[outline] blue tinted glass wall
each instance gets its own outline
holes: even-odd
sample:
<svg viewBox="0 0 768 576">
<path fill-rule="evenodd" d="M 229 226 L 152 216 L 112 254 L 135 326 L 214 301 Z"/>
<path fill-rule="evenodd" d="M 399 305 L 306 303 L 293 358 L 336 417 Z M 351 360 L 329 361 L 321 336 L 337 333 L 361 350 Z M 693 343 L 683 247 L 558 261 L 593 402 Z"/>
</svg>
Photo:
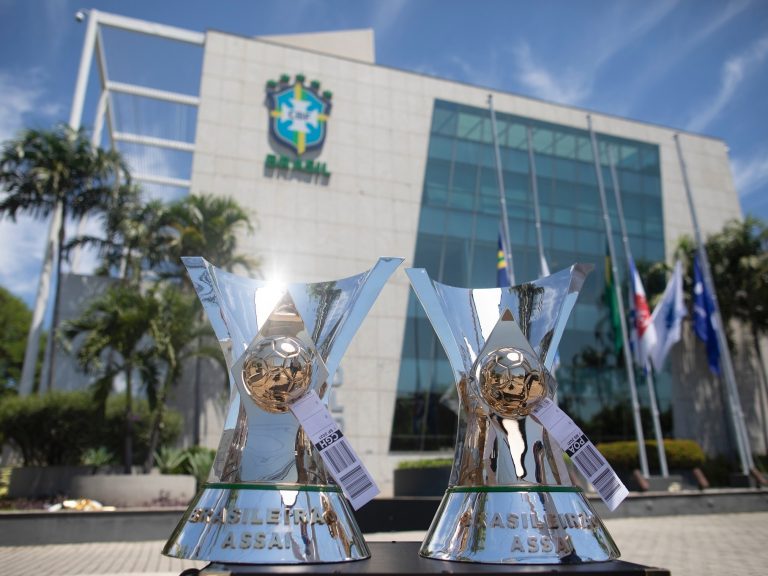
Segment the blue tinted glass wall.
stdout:
<svg viewBox="0 0 768 576">
<path fill-rule="evenodd" d="M 584 422 L 628 399 L 625 372 L 616 353 L 605 298 L 606 238 L 591 144 L 588 131 L 497 112 L 497 126 L 516 281 L 520 283 L 540 277 L 540 270 L 526 130 L 531 127 L 540 208 L 543 249 L 552 272 L 579 262 L 594 262 L 596 269 L 586 283 L 560 346 L 559 394 L 573 416 Z M 500 221 L 500 202 L 489 110 L 437 99 L 434 108 L 413 266 L 426 268 L 432 278 L 450 285 L 469 287 L 491 287 L 495 285 L 497 244 Z M 392 450 L 433 450 L 452 447 L 457 418 L 450 408 L 450 390 L 453 384 L 446 357 L 414 295 L 410 294 L 391 446 Z M 632 254 L 637 262 L 664 261 L 663 217 L 661 196 L 659 152 L 657 145 L 598 134 L 599 151 L 615 244 L 621 247 L 620 228 L 611 178 L 610 157 L 614 159 Z M 630 423 L 614 432 L 617 438 L 632 436 Z M 625 280 L 624 252 L 617 249 L 617 262 Z"/>
</svg>

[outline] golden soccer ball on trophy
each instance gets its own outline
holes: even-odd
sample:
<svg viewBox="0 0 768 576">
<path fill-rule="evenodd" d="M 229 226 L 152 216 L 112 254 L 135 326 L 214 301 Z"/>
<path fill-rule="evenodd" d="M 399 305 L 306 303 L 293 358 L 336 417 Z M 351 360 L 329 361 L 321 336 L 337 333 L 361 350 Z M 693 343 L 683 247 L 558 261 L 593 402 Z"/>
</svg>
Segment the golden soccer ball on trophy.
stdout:
<svg viewBox="0 0 768 576">
<path fill-rule="evenodd" d="M 286 336 L 281 336 L 263 339 L 248 354 L 243 364 L 242 375 L 244 387 L 252 400 L 263 410 L 273 413 L 283 413 L 288 411 L 291 404 L 302 396 L 309 390 L 312 370 L 310 352 L 297 339 Z"/>
<path fill-rule="evenodd" d="M 527 416 L 541 399 L 548 394 L 547 374 L 539 359 L 530 353 L 514 348 L 500 348 L 486 355 L 480 364 L 479 385 L 481 396 L 494 412 L 505 418 L 517 419 Z"/>
</svg>

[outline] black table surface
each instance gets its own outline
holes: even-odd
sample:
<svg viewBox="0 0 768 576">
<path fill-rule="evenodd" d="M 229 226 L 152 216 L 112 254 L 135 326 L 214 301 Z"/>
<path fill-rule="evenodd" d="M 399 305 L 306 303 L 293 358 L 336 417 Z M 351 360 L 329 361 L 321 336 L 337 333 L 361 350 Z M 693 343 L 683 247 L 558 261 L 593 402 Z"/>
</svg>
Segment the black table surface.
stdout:
<svg viewBox="0 0 768 576">
<path fill-rule="evenodd" d="M 228 565 L 226 570 L 211 564 L 200 572 L 200 576 L 234 576 L 250 574 L 334 574 L 375 576 L 373 575 L 468 573 L 486 575 L 531 574 L 575 574 L 581 576 L 603 576 L 607 574 L 641 576 L 669 576 L 670 572 L 666 569 L 650 567 L 617 560 L 613 561 L 567 565 L 504 565 L 441 561 L 423 558 L 418 555 L 420 542 L 370 542 L 371 559 L 352 562 L 327 564 L 238 566 Z M 197 574 L 197 570 L 187 570 L 181 576 L 191 576 Z"/>
</svg>

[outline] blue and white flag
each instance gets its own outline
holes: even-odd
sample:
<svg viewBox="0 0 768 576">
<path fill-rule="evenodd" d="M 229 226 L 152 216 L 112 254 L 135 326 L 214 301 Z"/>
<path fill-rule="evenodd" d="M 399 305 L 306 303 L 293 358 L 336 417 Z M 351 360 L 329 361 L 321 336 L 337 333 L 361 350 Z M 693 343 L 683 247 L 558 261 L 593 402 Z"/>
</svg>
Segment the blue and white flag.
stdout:
<svg viewBox="0 0 768 576">
<path fill-rule="evenodd" d="M 670 349 L 681 339 L 682 320 L 687 314 L 683 299 L 683 288 L 682 265 L 678 259 L 675 264 L 672 276 L 668 282 L 661 300 L 655 308 L 651 317 L 651 321 L 655 328 L 657 337 L 657 344 L 650 353 L 650 357 L 655 370 L 660 371 L 662 367 Z"/>
<path fill-rule="evenodd" d="M 717 333 L 713 318 L 714 304 L 703 278 L 697 254 L 694 258 L 693 317 L 693 324 L 694 330 L 699 339 L 706 344 L 707 357 L 710 370 L 716 375 L 720 374 L 719 350 L 717 338 Z"/>
</svg>

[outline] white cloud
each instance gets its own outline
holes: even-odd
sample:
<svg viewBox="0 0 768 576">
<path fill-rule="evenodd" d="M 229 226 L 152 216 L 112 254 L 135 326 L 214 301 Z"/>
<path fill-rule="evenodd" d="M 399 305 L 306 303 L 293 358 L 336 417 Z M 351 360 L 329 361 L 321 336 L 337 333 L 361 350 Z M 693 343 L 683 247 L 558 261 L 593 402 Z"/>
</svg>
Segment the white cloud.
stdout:
<svg viewBox="0 0 768 576">
<path fill-rule="evenodd" d="M 31 113 L 41 114 L 50 117 L 55 117 L 60 111 L 60 106 L 43 101 L 45 76 L 39 69 L 33 69 L 24 74 L 13 75 L 7 72 L 0 71 L 0 94 L 2 94 L 2 106 L 0 106 L 0 142 L 15 137 L 17 133 L 25 124 L 26 116 Z"/>
<path fill-rule="evenodd" d="M 743 160 L 735 158 L 732 159 L 731 165 L 734 176 L 734 184 L 740 196 L 744 197 L 763 189 L 768 185 L 768 149 L 764 149 Z"/>
<path fill-rule="evenodd" d="M 615 111 L 622 114 L 628 114 L 635 104 L 646 100 L 648 91 L 654 89 L 658 81 L 676 66 L 696 48 L 710 38 L 749 6 L 751 0 L 735 0 L 728 3 L 722 11 L 717 10 L 713 17 L 701 26 L 694 27 L 693 33 L 682 38 L 674 36 L 674 48 L 667 45 L 659 46 L 659 51 L 663 50 L 664 58 L 655 57 L 650 59 L 648 64 L 635 72 L 630 87 L 622 92 L 623 104 L 619 103 L 618 107 Z"/>
<path fill-rule="evenodd" d="M 555 74 L 535 61 L 527 43 L 521 42 L 514 51 L 519 79 L 535 96 L 550 101 L 568 104 L 578 104 L 588 97 L 591 91 L 591 74 L 571 68 L 561 73 Z"/>
<path fill-rule="evenodd" d="M 15 223 L 6 219 L 0 221 L 0 274 L 0 284 L 26 301 L 30 306 L 34 303 L 48 228 L 47 221 L 38 221 L 26 216 L 19 216 Z"/>
<path fill-rule="evenodd" d="M 768 54 L 768 36 L 764 36 L 752 44 L 742 53 L 727 60 L 721 70 L 720 86 L 717 93 L 706 106 L 699 110 L 688 124 L 687 130 L 697 132 L 706 129 L 730 102 L 740 85 L 765 59 Z"/>
<path fill-rule="evenodd" d="M 519 43 L 512 51 L 517 70 L 517 78 L 534 96 L 547 100 L 572 105 L 585 104 L 592 94 L 595 80 L 601 68 L 625 48 L 647 34 L 662 22 L 677 5 L 680 0 L 670 0 L 649 4 L 643 4 L 639 12 L 628 13 L 625 9 L 628 4 L 614 4 L 615 8 L 602 19 L 596 20 L 595 27 L 604 32 L 596 37 L 579 38 L 577 45 L 585 47 L 587 52 L 576 50 L 557 52 L 565 55 L 573 64 L 569 64 L 565 61 L 542 63 L 532 53 L 530 46 L 525 42 Z"/>
<path fill-rule="evenodd" d="M 376 3 L 372 18 L 374 26 L 378 32 L 385 33 L 397 22 L 402 12 L 406 5 L 406 0 L 388 0 Z"/>
</svg>

